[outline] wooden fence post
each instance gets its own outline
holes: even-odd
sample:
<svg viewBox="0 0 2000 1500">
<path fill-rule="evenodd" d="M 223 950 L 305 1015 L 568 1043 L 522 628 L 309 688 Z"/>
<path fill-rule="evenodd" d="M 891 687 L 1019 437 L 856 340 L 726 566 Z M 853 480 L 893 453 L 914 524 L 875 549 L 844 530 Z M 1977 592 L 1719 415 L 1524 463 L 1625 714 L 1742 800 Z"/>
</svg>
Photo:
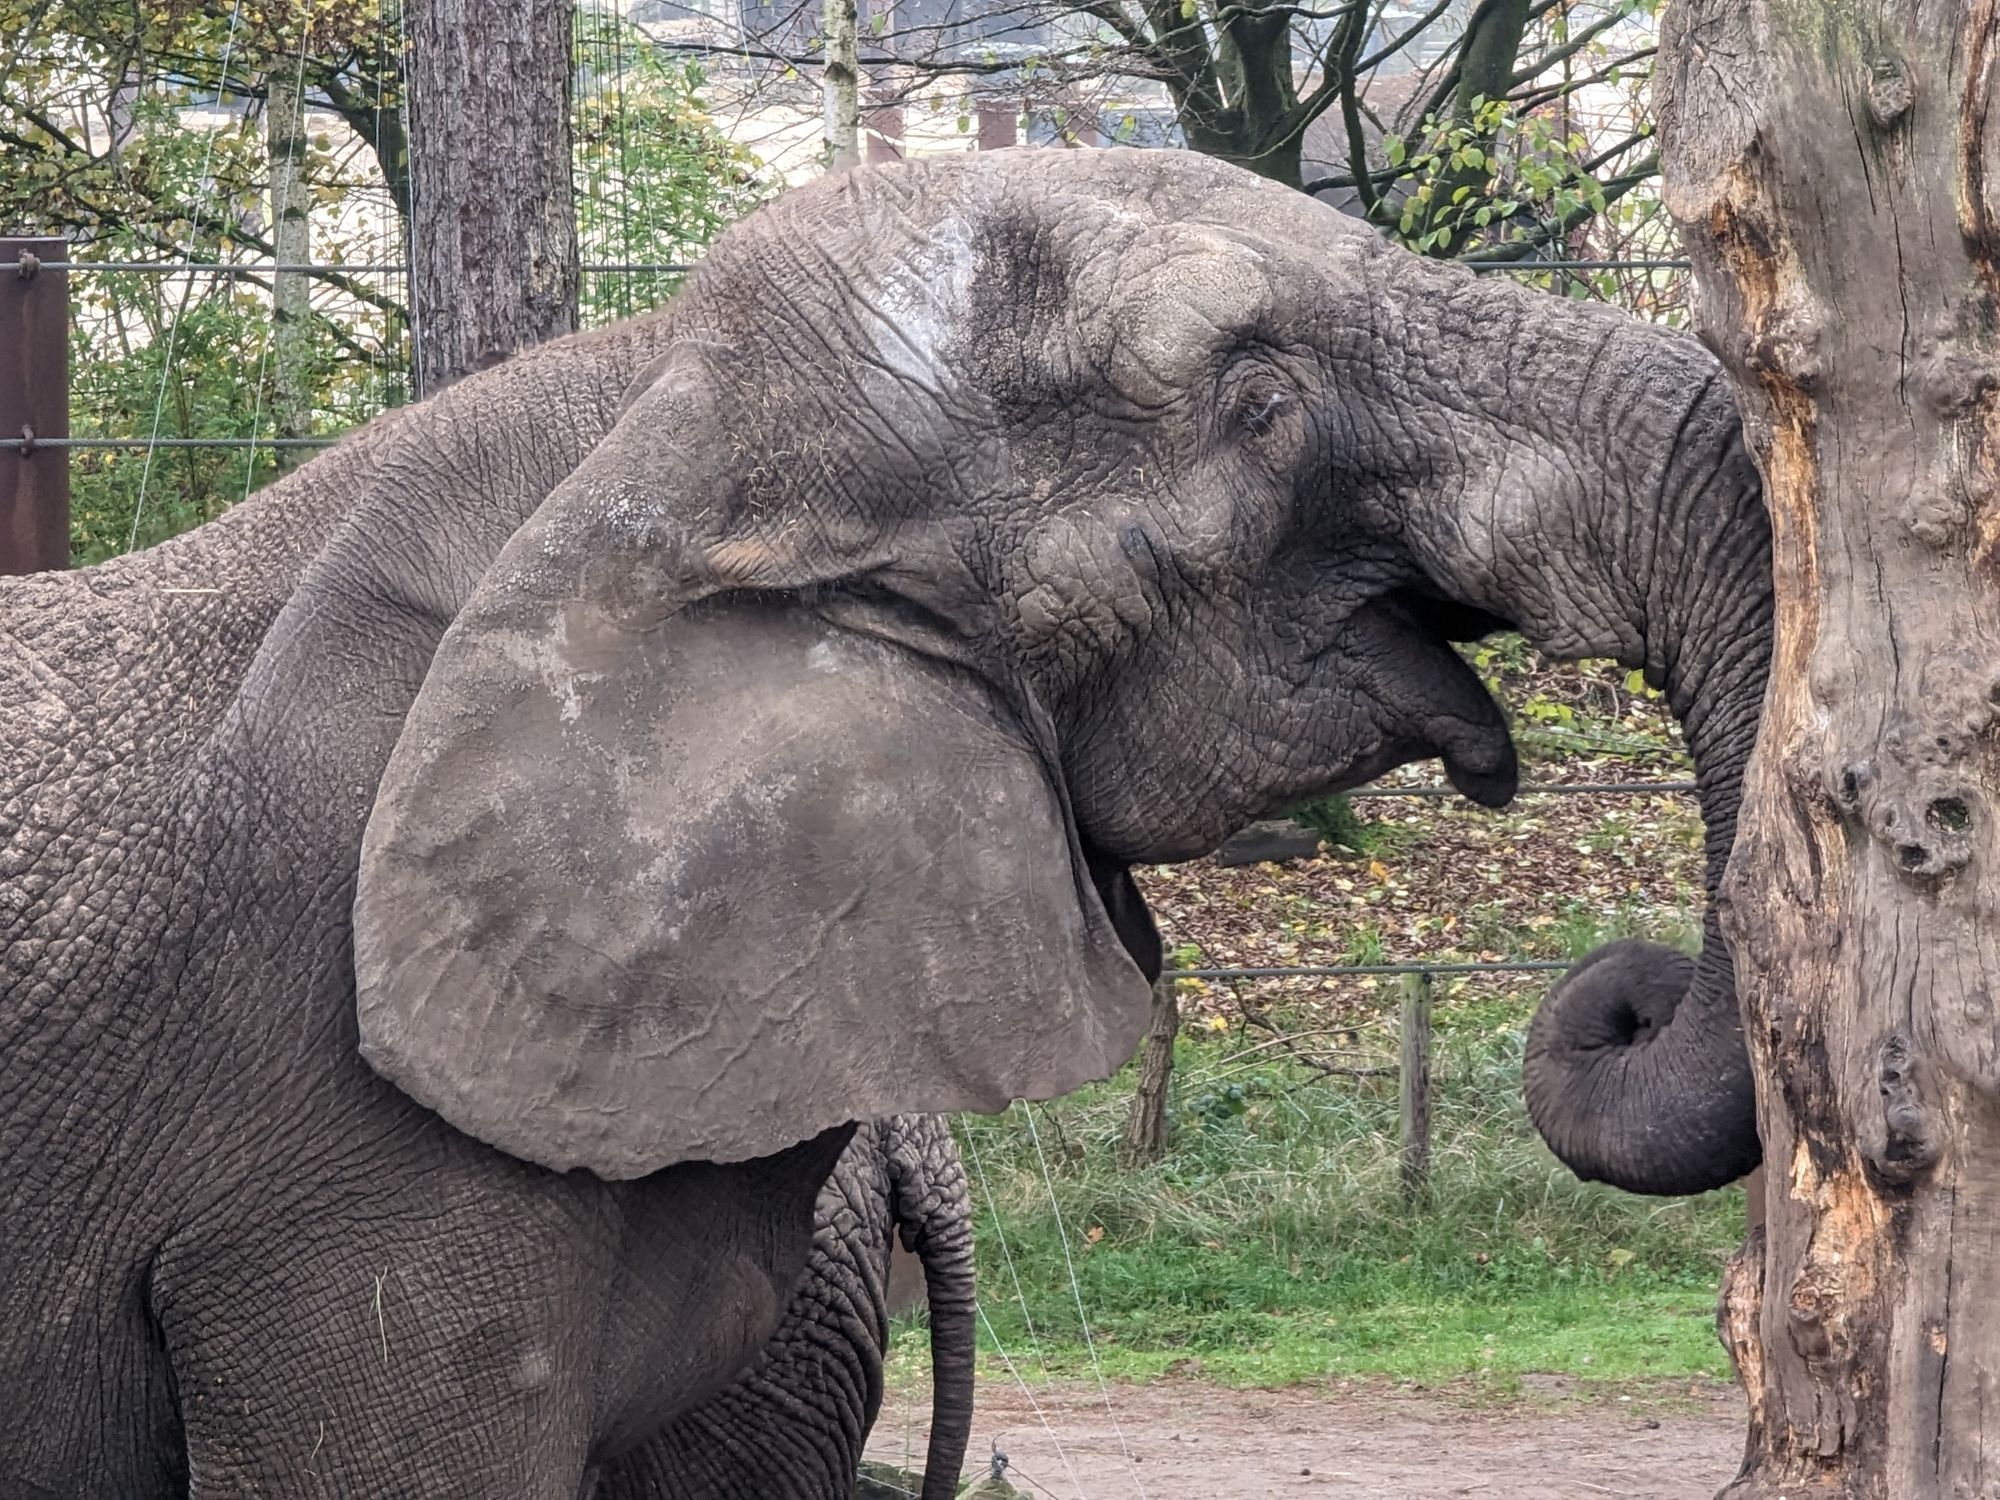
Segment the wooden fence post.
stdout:
<svg viewBox="0 0 2000 1500">
<path fill-rule="evenodd" d="M 1140 1074 L 1128 1117 L 1127 1129 L 1121 1153 L 1127 1165 L 1159 1160 L 1164 1155 L 1168 1136 L 1168 1095 L 1180 1018 L 1173 961 L 1169 955 L 1154 987 L 1150 1029 L 1141 1054 Z"/>
<path fill-rule="evenodd" d="M 68 365 L 69 309 L 66 271 L 43 269 L 43 262 L 66 262 L 66 242 L 50 238 L 0 238 L 0 437 L 38 439 L 69 437 Z M 69 450 L 63 446 L 0 450 L 0 575 L 31 573 L 69 566 Z"/>
<path fill-rule="evenodd" d="M 1430 1151 L 1430 1075 L 1432 983 L 1430 974 L 1418 973 L 1404 976 L 1401 992 L 1399 1093 L 1400 1097 L 1400 1139 L 1403 1194 L 1407 1202 L 1416 1203 L 1428 1188 Z"/>
</svg>

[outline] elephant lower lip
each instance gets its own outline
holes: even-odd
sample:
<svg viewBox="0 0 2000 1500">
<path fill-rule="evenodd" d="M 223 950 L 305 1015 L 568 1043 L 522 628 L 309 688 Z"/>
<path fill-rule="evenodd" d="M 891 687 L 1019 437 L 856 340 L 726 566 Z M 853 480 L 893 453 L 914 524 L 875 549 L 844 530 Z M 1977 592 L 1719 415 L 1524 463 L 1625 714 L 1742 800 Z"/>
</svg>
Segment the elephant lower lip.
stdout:
<svg viewBox="0 0 2000 1500">
<path fill-rule="evenodd" d="M 1150 912 L 1130 875 L 1128 866 L 1110 860 L 1085 846 L 1086 865 L 1100 901 L 1122 946 L 1150 983 L 1157 981 L 1163 966 L 1163 947 Z"/>
<path fill-rule="evenodd" d="M 1468 799 L 1488 808 L 1500 808 L 1510 803 L 1518 788 L 1518 762 L 1509 754 L 1504 765 L 1493 766 L 1470 764 L 1460 757 L 1447 753 L 1443 758 L 1445 771 L 1452 786 Z"/>
<path fill-rule="evenodd" d="M 1491 615 L 1417 589 L 1400 589 L 1390 596 L 1390 607 L 1420 639 L 1441 680 L 1460 678 L 1468 692 L 1463 706 L 1447 707 L 1434 701 L 1420 720 L 1422 737 L 1441 761 L 1448 780 L 1464 797 L 1493 809 L 1509 804 L 1518 788 L 1519 770 L 1518 755 L 1504 718 L 1485 687 L 1455 649 L 1452 641 L 1475 638 L 1507 623 Z M 1479 712 L 1478 708 L 1491 709 L 1491 718 Z"/>
</svg>

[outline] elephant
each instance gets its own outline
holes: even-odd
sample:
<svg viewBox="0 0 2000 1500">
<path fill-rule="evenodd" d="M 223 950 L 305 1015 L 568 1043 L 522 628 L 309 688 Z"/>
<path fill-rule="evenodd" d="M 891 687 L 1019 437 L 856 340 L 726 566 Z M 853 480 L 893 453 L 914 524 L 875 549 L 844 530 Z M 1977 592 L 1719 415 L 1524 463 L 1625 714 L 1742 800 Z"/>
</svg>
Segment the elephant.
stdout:
<svg viewBox="0 0 2000 1500">
<path fill-rule="evenodd" d="M 1161 947 L 1130 867 L 1196 857 L 1253 819 L 1432 756 L 1465 795 L 1500 806 L 1519 775 L 1505 717 L 1452 644 L 1512 622 L 1549 648 L 1615 652 L 1654 673 L 1684 713 L 1716 818 L 1727 812 L 1734 735 L 1750 728 L 1758 498 L 1707 358 L 1688 340 L 1418 260 L 1326 207 L 1206 157 L 1117 150 L 994 153 L 863 167 L 793 190 L 724 233 L 661 313 L 538 347 L 373 423 L 207 526 L 128 559 L 0 584 L 0 1223 L 0 1489 L 23 1495 L 411 1494 L 571 1500 L 750 1370 L 809 1257 L 816 1197 L 861 1121 L 1050 1098 L 1116 1070 L 1145 1031 Z M 1724 1022 L 1697 984 L 1639 1061 Z M 1590 1107 L 1672 1119 L 1676 1100 L 1642 1095 Z M 1607 995 L 1593 969 L 1571 981 L 1569 1008 Z"/>
<path fill-rule="evenodd" d="M 956 1492 L 972 1421 L 976 1313 L 971 1198 L 949 1123 L 936 1115 L 909 1115 L 861 1125 L 819 1194 L 808 1264 L 776 1333 L 746 1375 L 606 1467 L 593 1500 L 853 1500 L 865 1441 L 880 1409 L 893 1303 L 892 1252 L 899 1234 L 921 1264 L 930 1313 L 933 1383 L 932 1419 L 921 1493 L 923 1500 L 949 1500 Z"/>
</svg>

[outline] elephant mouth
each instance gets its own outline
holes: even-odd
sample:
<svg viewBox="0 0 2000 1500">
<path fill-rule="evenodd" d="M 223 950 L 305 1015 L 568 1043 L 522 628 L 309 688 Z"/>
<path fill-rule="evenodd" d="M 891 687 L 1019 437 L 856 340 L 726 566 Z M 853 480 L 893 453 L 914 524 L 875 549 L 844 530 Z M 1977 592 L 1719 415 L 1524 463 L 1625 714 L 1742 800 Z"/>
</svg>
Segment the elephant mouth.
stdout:
<svg viewBox="0 0 2000 1500">
<path fill-rule="evenodd" d="M 1518 787 L 1518 755 L 1503 712 L 1484 683 L 1452 645 L 1506 627 L 1497 617 L 1417 588 L 1402 587 L 1379 594 L 1349 620 L 1349 653 L 1343 666 L 1376 708 L 1383 736 L 1372 775 L 1412 760 L 1437 757 L 1453 787 L 1470 799 L 1489 808 L 1508 804 Z"/>
<path fill-rule="evenodd" d="M 1425 626 L 1446 642 L 1461 643 L 1479 640 L 1493 634 L 1517 630 L 1513 622 L 1482 609 L 1424 589 L 1407 588 L 1399 591 L 1400 597 Z"/>
</svg>

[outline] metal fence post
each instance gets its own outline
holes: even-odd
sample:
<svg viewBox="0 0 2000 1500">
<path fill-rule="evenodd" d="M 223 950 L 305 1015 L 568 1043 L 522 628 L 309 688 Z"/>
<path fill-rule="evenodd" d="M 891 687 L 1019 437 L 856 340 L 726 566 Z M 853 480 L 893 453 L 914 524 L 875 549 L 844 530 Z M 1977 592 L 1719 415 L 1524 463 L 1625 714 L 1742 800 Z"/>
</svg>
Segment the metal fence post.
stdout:
<svg viewBox="0 0 2000 1500">
<path fill-rule="evenodd" d="M 42 263 L 66 261 L 65 241 L 47 238 L 0 238 L 0 436 L 29 441 L 0 459 L 0 576 L 64 568 L 69 564 L 69 451 L 66 447 L 36 448 L 32 440 L 69 437 L 68 365 L 69 309 L 66 271 L 45 269 Z"/>
<path fill-rule="evenodd" d="M 1432 981 L 1428 973 L 1404 975 L 1401 992 L 1400 1039 L 1401 1047 L 1399 1076 L 1401 1169 L 1403 1194 L 1407 1202 L 1416 1202 L 1428 1188 L 1430 1149 L 1430 1081 Z"/>
</svg>

